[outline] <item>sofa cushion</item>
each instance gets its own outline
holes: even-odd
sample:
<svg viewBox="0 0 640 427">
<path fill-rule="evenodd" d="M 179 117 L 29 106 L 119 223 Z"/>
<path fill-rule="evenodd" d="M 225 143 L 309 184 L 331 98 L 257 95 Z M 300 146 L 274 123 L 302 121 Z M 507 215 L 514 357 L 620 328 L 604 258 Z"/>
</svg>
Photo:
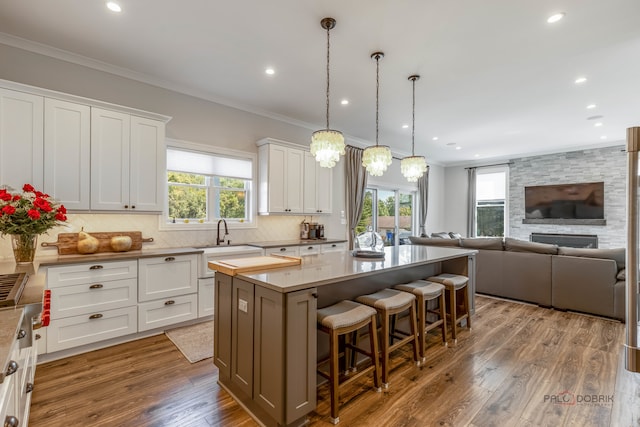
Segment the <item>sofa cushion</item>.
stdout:
<svg viewBox="0 0 640 427">
<path fill-rule="evenodd" d="M 460 247 L 460 239 L 453 239 L 449 238 L 445 239 L 441 238 L 434 238 L 424 237 L 410 236 L 409 239 L 413 244 L 428 245 L 435 246 L 439 246 Z"/>
<path fill-rule="evenodd" d="M 549 244 L 533 242 L 506 237 L 504 242 L 505 250 L 509 251 L 518 252 L 527 252 L 543 254 L 558 254 L 558 246 L 553 244 Z"/>
<path fill-rule="evenodd" d="M 436 233 L 431 233 L 431 238 L 432 238 L 451 239 L 451 236 L 446 232 L 434 232 Z"/>
<path fill-rule="evenodd" d="M 453 239 L 461 239 L 462 237 L 463 236 L 459 233 L 452 232 L 448 232 L 449 236 Z"/>
<path fill-rule="evenodd" d="M 619 271 L 616 277 L 618 281 L 625 281 L 626 279 L 626 269 L 624 268 L 620 270 Z"/>
<path fill-rule="evenodd" d="M 479 238 L 462 238 L 460 241 L 462 247 L 477 249 L 503 250 L 503 239 L 500 237 L 493 238 L 487 237 L 483 237 Z"/>
<path fill-rule="evenodd" d="M 621 269 L 625 267 L 625 248 L 604 249 L 592 248 L 582 248 L 560 247 L 558 253 L 560 255 L 595 258 L 611 259 L 616 261 L 618 269 Z"/>
</svg>

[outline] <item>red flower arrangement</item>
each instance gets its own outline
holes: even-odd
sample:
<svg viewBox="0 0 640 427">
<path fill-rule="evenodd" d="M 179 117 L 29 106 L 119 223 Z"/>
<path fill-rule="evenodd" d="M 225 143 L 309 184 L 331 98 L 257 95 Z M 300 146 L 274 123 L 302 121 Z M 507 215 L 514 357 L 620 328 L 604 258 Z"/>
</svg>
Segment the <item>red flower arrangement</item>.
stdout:
<svg viewBox="0 0 640 427">
<path fill-rule="evenodd" d="M 24 184 L 22 193 L 11 193 L 5 188 L 0 188 L 0 233 L 4 234 L 21 235 L 37 235 L 43 233 L 67 220 L 66 209 L 63 205 L 52 200 L 49 195 L 36 190 L 29 184 Z"/>
</svg>

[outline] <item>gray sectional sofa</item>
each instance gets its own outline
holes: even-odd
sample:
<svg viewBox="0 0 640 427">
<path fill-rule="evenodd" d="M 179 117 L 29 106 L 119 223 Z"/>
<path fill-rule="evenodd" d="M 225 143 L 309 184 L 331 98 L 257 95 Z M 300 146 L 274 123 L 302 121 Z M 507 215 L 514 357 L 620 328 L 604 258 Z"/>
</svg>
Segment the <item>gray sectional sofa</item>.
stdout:
<svg viewBox="0 0 640 427">
<path fill-rule="evenodd" d="M 560 247 L 556 245 L 538 243 L 509 238 L 442 238 L 410 237 L 411 243 L 416 244 L 472 248 L 478 250 L 476 269 L 476 292 L 489 295 L 524 301 L 562 310 L 570 310 L 612 318 L 624 321 L 625 313 L 625 249 L 591 249 Z"/>
</svg>

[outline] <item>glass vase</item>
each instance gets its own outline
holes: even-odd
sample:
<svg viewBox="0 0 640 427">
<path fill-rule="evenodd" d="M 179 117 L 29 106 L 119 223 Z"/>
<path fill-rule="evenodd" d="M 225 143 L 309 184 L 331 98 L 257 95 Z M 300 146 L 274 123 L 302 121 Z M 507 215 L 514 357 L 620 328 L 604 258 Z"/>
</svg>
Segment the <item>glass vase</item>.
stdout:
<svg viewBox="0 0 640 427">
<path fill-rule="evenodd" d="M 11 239 L 15 262 L 19 264 L 29 263 L 33 262 L 35 256 L 38 234 L 17 234 L 11 235 Z"/>
</svg>

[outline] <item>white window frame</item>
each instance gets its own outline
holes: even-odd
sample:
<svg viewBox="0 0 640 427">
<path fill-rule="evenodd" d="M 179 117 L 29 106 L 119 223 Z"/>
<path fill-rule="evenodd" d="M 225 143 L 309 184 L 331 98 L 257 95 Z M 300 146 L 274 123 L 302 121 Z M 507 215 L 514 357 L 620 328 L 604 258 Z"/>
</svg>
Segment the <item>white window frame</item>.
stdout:
<svg viewBox="0 0 640 427">
<path fill-rule="evenodd" d="M 226 221 L 229 229 L 248 229 L 257 228 L 257 154 L 215 146 L 167 138 L 166 141 L 166 149 L 177 149 L 188 150 L 226 157 L 238 158 L 251 161 L 252 175 L 250 187 L 247 191 L 248 195 L 247 202 L 249 204 L 248 213 L 248 219 L 242 222 L 230 220 Z M 190 221 L 189 223 L 179 222 L 173 223 L 167 222 L 168 214 L 168 183 L 166 179 L 168 170 L 165 170 L 164 190 L 165 194 L 165 204 L 162 214 L 159 219 L 159 230 L 212 230 L 217 229 L 217 224 L 218 220 L 211 222 L 204 222 Z M 212 188 L 208 188 L 208 198 L 211 196 Z"/>
<path fill-rule="evenodd" d="M 505 176 L 505 192 L 504 215 L 504 223 L 503 236 L 506 237 L 508 236 L 509 228 L 509 182 L 509 174 L 510 170 L 508 165 L 500 165 L 498 166 L 484 167 L 476 169 L 476 176 L 484 174 L 488 174 L 504 172 Z M 474 222 L 476 229 L 473 233 L 477 235 L 477 229 L 478 225 L 477 216 L 478 201 L 476 192 L 476 206 L 474 206 L 473 211 L 474 216 L 476 217 Z M 477 192 L 477 188 L 473 190 Z"/>
<path fill-rule="evenodd" d="M 417 202 L 418 192 L 415 187 L 401 186 L 385 186 L 373 184 L 367 186 L 365 190 L 371 190 L 373 193 L 372 202 L 373 206 L 372 213 L 372 227 L 375 232 L 378 228 L 378 195 L 379 191 L 386 191 L 395 193 L 395 219 L 394 221 L 397 225 L 399 221 L 399 193 L 412 194 L 412 217 L 411 222 L 413 231 L 418 230 L 418 216 L 417 212 L 418 206 Z M 394 247 L 399 245 L 398 227 L 396 224 L 394 232 Z"/>
</svg>

